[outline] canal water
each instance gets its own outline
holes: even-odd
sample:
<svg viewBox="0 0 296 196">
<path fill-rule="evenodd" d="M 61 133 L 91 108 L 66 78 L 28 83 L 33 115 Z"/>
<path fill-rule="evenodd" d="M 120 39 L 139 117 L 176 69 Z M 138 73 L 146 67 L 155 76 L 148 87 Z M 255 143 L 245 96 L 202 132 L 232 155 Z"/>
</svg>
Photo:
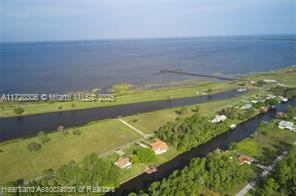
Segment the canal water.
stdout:
<svg viewBox="0 0 296 196">
<path fill-rule="evenodd" d="M 237 96 L 242 93 L 234 90 L 227 91 L 210 95 L 192 97 L 180 98 L 168 100 L 151 101 L 147 102 L 103 107 L 80 110 L 57 112 L 43 114 L 23 116 L 18 117 L 0 118 L 0 142 L 19 138 L 28 137 L 35 135 L 40 131 L 44 131 L 49 132 L 57 130 L 58 126 L 62 125 L 65 127 L 69 127 L 82 125 L 93 121 L 111 118 L 115 118 L 119 116 L 126 116 L 141 113 L 164 109 L 181 106 L 184 106 L 202 103 L 210 101 L 221 100 L 228 99 Z"/>
<path fill-rule="evenodd" d="M 158 171 L 155 173 L 149 175 L 149 174 L 144 173 L 140 175 L 121 185 L 114 193 L 110 193 L 109 195 L 116 195 L 120 196 L 127 195 L 131 192 L 138 192 L 141 190 L 146 190 L 153 182 L 158 181 L 164 178 L 169 176 L 174 170 L 179 170 L 183 168 L 188 165 L 193 158 L 198 157 L 205 157 L 208 153 L 213 151 L 218 148 L 223 150 L 227 150 L 232 142 L 239 142 L 252 134 L 256 129 L 259 124 L 263 121 L 269 122 L 275 118 L 277 112 L 281 112 L 285 111 L 288 105 L 296 105 L 296 99 L 292 99 L 294 100 L 289 100 L 287 104 L 280 104 L 274 109 L 264 114 L 260 114 L 249 120 L 238 125 L 234 130 L 230 130 L 222 134 L 217 136 L 208 142 L 198 146 L 186 152 L 181 154 L 175 158 L 168 162 L 158 167 Z"/>
</svg>

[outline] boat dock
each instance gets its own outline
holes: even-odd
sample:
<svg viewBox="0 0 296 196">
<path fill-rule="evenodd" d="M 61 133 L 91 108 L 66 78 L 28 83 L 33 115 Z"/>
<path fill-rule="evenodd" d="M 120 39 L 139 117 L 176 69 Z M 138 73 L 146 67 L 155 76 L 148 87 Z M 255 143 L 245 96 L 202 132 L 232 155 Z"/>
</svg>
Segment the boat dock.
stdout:
<svg viewBox="0 0 296 196">
<path fill-rule="evenodd" d="M 233 81 L 239 79 L 237 78 L 233 78 L 221 76 L 208 75 L 204 74 L 193 73 L 185 72 L 181 71 L 181 69 L 178 69 L 174 70 L 160 70 L 160 72 L 156 74 L 158 74 L 171 73 L 176 74 L 192 76 L 198 77 L 209 78 L 222 80 Z"/>
</svg>

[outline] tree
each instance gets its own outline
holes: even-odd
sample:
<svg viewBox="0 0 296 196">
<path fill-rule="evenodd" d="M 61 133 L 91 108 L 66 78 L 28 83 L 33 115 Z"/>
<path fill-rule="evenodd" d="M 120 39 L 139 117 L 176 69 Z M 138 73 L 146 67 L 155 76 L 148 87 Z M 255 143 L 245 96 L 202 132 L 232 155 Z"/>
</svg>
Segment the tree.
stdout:
<svg viewBox="0 0 296 196">
<path fill-rule="evenodd" d="M 24 113 L 24 109 L 20 107 L 16 108 L 13 110 L 15 114 L 20 115 Z"/>
<path fill-rule="evenodd" d="M 35 152 L 41 150 L 41 145 L 35 142 L 31 142 L 33 143 L 28 144 L 28 148 L 30 152 Z"/>
<path fill-rule="evenodd" d="M 140 148 L 135 150 L 134 151 L 134 155 L 138 157 L 139 161 L 144 162 L 150 162 L 155 159 L 156 156 L 155 155 L 154 151 L 152 149 L 148 148 Z"/>
<path fill-rule="evenodd" d="M 38 134 L 38 137 L 42 144 L 44 144 L 50 141 L 50 139 L 47 135 L 46 132 L 42 131 L 41 130 Z"/>
<path fill-rule="evenodd" d="M 275 105 L 279 104 L 279 102 L 275 97 L 274 99 L 270 99 L 268 100 L 268 104 L 272 106 Z"/>
</svg>

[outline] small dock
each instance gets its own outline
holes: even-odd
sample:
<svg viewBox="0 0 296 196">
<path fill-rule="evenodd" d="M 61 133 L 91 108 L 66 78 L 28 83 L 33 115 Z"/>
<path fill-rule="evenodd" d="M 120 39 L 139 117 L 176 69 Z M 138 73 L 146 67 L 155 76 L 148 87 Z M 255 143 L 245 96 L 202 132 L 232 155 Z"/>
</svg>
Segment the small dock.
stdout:
<svg viewBox="0 0 296 196">
<path fill-rule="evenodd" d="M 191 76 L 207 78 L 217 79 L 220 80 L 233 81 L 239 79 L 237 78 L 233 78 L 221 76 L 208 75 L 204 74 L 193 73 L 185 72 L 181 71 L 181 69 L 177 69 L 173 70 L 160 70 L 160 72 L 156 74 L 159 74 L 170 73 L 177 74 Z"/>
</svg>

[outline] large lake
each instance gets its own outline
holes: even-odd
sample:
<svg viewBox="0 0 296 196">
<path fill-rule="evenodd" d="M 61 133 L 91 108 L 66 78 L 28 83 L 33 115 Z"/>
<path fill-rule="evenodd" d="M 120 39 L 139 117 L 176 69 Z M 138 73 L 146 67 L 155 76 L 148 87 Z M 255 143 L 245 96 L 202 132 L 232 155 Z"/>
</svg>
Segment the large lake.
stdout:
<svg viewBox="0 0 296 196">
<path fill-rule="evenodd" d="M 96 88 L 106 89 L 116 83 L 123 82 L 139 85 L 152 82 L 159 83 L 177 80 L 191 79 L 193 77 L 170 74 L 152 75 L 162 69 L 171 69 L 180 68 L 184 71 L 205 74 L 221 73 L 226 74 L 236 74 L 272 70 L 296 64 L 296 35 L 283 36 L 252 36 L 218 37 L 165 39 L 112 40 L 98 41 L 52 42 L 18 43 L 0 43 L 0 93 L 23 93 L 27 92 L 38 93 L 55 93 L 67 91 L 75 91 Z"/>
</svg>

